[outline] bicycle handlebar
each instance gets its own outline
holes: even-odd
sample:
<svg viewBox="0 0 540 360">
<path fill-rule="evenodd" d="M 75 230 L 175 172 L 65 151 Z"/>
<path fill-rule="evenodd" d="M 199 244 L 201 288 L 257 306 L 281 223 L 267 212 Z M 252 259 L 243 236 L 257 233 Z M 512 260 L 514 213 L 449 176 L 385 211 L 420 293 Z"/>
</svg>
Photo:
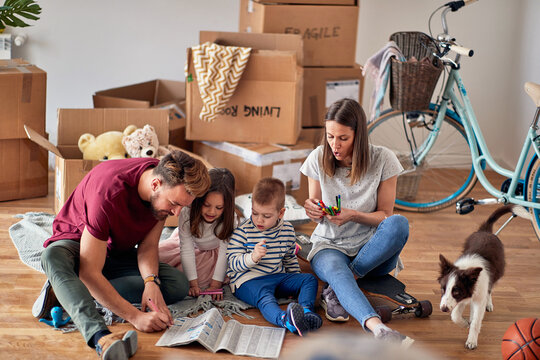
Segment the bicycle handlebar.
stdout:
<svg viewBox="0 0 540 360">
<path fill-rule="evenodd" d="M 466 48 L 461 46 L 453 45 L 449 45 L 450 50 L 462 55 L 466 56 L 471 57 L 474 55 L 474 51 L 471 49 Z"/>
</svg>

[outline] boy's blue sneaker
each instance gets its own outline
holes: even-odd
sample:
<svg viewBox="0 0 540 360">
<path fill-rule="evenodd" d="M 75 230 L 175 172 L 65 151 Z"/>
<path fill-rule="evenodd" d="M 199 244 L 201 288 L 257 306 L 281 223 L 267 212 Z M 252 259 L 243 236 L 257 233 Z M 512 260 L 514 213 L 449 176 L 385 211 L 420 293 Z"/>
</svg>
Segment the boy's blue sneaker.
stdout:
<svg viewBox="0 0 540 360">
<path fill-rule="evenodd" d="M 304 333 L 308 331 L 308 328 L 304 316 L 304 308 L 299 304 L 295 302 L 291 302 L 288 306 L 286 312 L 282 318 L 283 326 L 293 333 L 294 333 L 302 337 Z"/>
<path fill-rule="evenodd" d="M 316 313 L 308 309 L 304 308 L 304 321 L 307 327 L 308 332 L 309 331 L 313 331 L 319 329 L 322 325 L 322 318 Z"/>
</svg>

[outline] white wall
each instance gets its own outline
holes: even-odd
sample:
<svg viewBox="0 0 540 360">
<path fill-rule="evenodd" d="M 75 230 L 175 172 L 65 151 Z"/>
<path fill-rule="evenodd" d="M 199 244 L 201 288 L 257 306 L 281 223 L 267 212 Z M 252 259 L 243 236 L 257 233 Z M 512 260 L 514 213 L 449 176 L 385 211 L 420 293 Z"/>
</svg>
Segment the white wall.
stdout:
<svg viewBox="0 0 540 360">
<path fill-rule="evenodd" d="M 159 78 L 184 80 L 185 48 L 197 43 L 199 30 L 238 31 L 239 0 L 158 0 L 151 2 L 139 0 L 90 1 L 74 0 L 45 1 L 39 1 L 43 8 L 41 19 L 27 29 L 14 29 L 13 33 L 26 32 L 30 37 L 25 47 L 13 49 L 14 56 L 25 58 L 48 72 L 47 117 L 47 128 L 52 141 L 56 142 L 56 108 L 92 107 L 91 95 L 94 91 Z M 538 35 L 540 27 L 533 17 L 540 13 L 539 2 L 534 0 L 482 0 L 448 16 L 450 32 L 465 46 L 473 48 L 476 52 L 472 59 L 464 59 L 462 74 L 493 157 L 504 164 L 515 162 L 532 112 L 530 100 L 526 99 L 522 89 L 524 80 L 540 82 Z M 384 45 L 392 32 L 406 30 L 428 31 L 427 20 L 433 9 L 446 1 L 420 0 L 360 0 L 360 11 L 356 61 L 362 65 L 368 57 Z M 440 32 L 440 18 L 437 14 L 431 23 L 435 33 Z M 372 86 L 368 83 L 365 88 L 364 105 L 368 105 Z"/>
</svg>

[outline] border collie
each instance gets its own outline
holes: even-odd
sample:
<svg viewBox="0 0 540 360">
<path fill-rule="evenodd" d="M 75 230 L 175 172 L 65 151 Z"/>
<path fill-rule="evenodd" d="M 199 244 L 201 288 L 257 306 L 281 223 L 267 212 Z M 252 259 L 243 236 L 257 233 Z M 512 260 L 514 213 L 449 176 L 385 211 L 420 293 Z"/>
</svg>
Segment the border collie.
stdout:
<svg viewBox="0 0 540 360">
<path fill-rule="evenodd" d="M 491 295 L 493 285 L 503 276 L 505 267 L 504 248 L 502 242 L 492 231 L 493 225 L 500 217 L 509 212 L 522 216 L 521 212 L 527 212 L 524 208 L 513 205 L 507 205 L 494 211 L 478 230 L 466 239 L 462 254 L 453 264 L 440 253 L 440 275 L 438 279 L 441 286 L 442 295 L 440 305 L 440 309 L 444 312 L 451 312 L 451 318 L 453 322 L 462 327 L 469 327 L 468 337 L 465 344 L 466 349 L 476 349 L 478 337 L 485 311 L 493 312 L 493 305 Z M 467 321 L 463 316 L 463 312 L 467 304 L 470 304 L 470 317 Z"/>
</svg>

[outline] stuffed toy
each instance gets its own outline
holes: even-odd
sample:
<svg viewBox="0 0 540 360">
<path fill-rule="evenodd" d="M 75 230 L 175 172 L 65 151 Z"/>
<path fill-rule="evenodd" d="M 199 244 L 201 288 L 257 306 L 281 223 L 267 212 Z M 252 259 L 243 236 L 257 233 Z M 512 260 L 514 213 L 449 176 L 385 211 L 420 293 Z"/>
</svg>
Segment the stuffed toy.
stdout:
<svg viewBox="0 0 540 360">
<path fill-rule="evenodd" d="M 122 143 L 122 138 L 136 130 L 136 125 L 129 125 L 123 132 L 117 131 L 111 131 L 105 132 L 95 137 L 94 135 L 87 133 L 81 135 L 78 141 L 78 146 L 83 154 L 83 159 L 88 160 L 98 160 L 121 159 L 127 158 L 128 154 L 125 149 Z"/>
<path fill-rule="evenodd" d="M 54 328 L 58 328 L 68 323 L 71 319 L 69 316 L 65 319 L 63 319 L 63 311 L 61 307 L 56 306 L 51 309 L 51 316 L 52 320 L 48 320 L 44 318 L 38 320 L 41 322 L 43 322 L 50 326 L 53 326 Z"/>
<path fill-rule="evenodd" d="M 160 146 L 156 131 L 152 125 L 146 125 L 142 128 L 140 128 L 128 134 L 123 134 L 122 143 L 127 153 L 131 157 L 148 157 L 157 158 L 163 156 L 169 152 L 164 146 Z"/>
</svg>

